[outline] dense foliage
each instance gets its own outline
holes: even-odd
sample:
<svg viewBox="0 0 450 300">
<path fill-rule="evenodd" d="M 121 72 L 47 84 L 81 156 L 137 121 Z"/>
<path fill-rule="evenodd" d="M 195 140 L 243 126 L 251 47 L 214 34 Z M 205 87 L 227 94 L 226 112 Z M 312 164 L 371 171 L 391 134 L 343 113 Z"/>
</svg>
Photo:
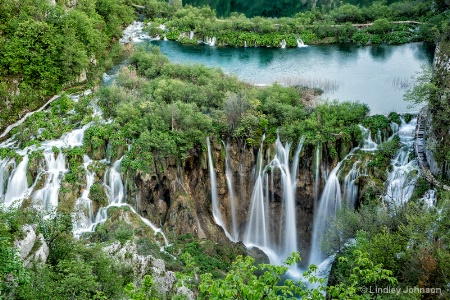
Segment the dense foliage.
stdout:
<svg viewBox="0 0 450 300">
<path fill-rule="evenodd" d="M 330 43 L 355 43 L 364 45 L 369 44 L 389 43 L 394 44 L 418 41 L 435 41 L 443 31 L 441 24 L 449 18 L 445 5 L 436 10 L 432 2 L 414 1 L 396 2 L 388 5 L 384 2 L 375 2 L 371 5 L 362 7 L 350 4 L 341 4 L 329 11 L 320 10 L 316 8 L 303 12 L 298 13 L 290 18 L 264 18 L 260 16 L 249 18 L 242 14 L 234 12 L 224 19 L 217 19 L 213 10 L 206 6 L 198 8 L 187 5 L 177 9 L 165 3 L 154 0 L 141 1 L 146 6 L 145 13 L 151 22 L 148 30 L 152 36 L 164 35 L 169 39 L 188 44 L 196 44 L 198 39 L 207 43 L 214 36 L 218 45 L 225 45 L 237 47 L 249 46 L 258 46 L 281 47 L 284 42 L 286 47 L 297 47 L 299 39 L 307 44 Z M 161 27 L 162 23 L 169 29 L 168 33 Z"/>
<path fill-rule="evenodd" d="M 375 264 L 381 264 L 391 271 L 397 281 L 395 286 L 401 290 L 395 299 L 421 299 L 422 295 L 427 299 L 432 298 L 448 298 L 450 292 L 448 288 L 448 272 L 450 265 L 450 251 L 448 247 L 449 205 L 449 199 L 447 194 L 442 194 L 440 204 L 436 207 L 428 207 L 424 201 L 419 198 L 413 198 L 403 206 L 399 207 L 392 213 L 385 211 L 376 201 L 362 206 L 356 211 L 346 209 L 341 211 L 330 230 L 327 245 L 331 251 L 341 250 L 336 259 L 345 258 L 345 263 L 340 263 L 334 267 L 330 280 L 331 284 L 349 284 L 349 273 L 355 266 L 354 251 L 360 251 L 368 254 L 368 259 Z M 394 285 L 386 282 L 378 282 L 377 287 Z M 354 243 L 349 244 L 345 242 L 351 237 L 355 237 Z M 417 287 L 413 292 L 403 293 L 404 290 Z M 369 284 L 359 283 L 359 288 L 365 287 L 369 288 Z M 383 299 L 388 295 L 382 295 Z"/>
<path fill-rule="evenodd" d="M 224 75 L 221 70 L 211 69 L 198 65 L 190 66 L 181 66 L 170 63 L 156 46 L 146 51 L 139 50 L 130 57 L 130 66 L 122 70 L 116 81 L 117 85 L 102 88 L 99 94 L 100 98 L 99 103 L 107 117 L 114 117 L 114 122 L 107 124 L 98 124 L 90 128 L 85 135 L 85 147 L 94 148 L 111 143 L 114 153 L 119 145 L 130 144 L 131 148 L 127 151 L 121 167 L 148 172 L 168 157 L 182 160 L 204 147 L 206 137 L 212 134 L 235 138 L 252 146 L 259 145 L 262 134 L 266 132 L 266 142 L 272 143 L 279 134 L 283 141 L 298 141 L 302 135 L 306 135 L 308 144 L 325 143 L 329 146 L 331 155 L 336 158 L 341 154 L 335 147 L 336 140 L 351 145 L 353 141 L 359 141 L 360 131 L 357 125 L 369 112 L 367 105 L 346 102 L 342 103 L 334 102 L 321 104 L 314 109 L 305 107 L 302 96 L 305 90 L 300 88 L 287 88 L 277 85 L 262 89 L 239 82 L 236 78 Z"/>
<path fill-rule="evenodd" d="M 133 280 L 129 269 L 110 258 L 98 246 L 86 246 L 81 242 L 74 239 L 72 232 L 72 225 L 70 216 L 66 214 L 58 214 L 52 219 L 44 220 L 41 215 L 29 210 L 6 209 L 2 208 L 0 212 L 0 256 L 2 262 L 0 272 L 0 299 L 117 299 L 123 297 L 125 284 Z M 24 238 L 22 228 L 26 224 L 34 224 L 37 234 L 42 234 L 49 249 L 49 256 L 46 263 L 29 264 L 25 269 L 17 248 L 13 246 L 13 241 Z M 40 247 L 40 243 L 36 241 L 30 255 Z"/>
<path fill-rule="evenodd" d="M 122 26 L 131 22 L 135 17 L 133 9 L 122 0 L 77 1 L 76 6 L 60 1 L 53 5 L 47 0 L 30 1 L 26 0 L 17 1 L 11 0 L 5 0 L 0 2 L 0 129 L 17 120 L 24 112 L 34 110 L 46 102 L 48 97 L 57 93 L 64 89 L 89 79 L 95 79 L 105 68 L 112 66 L 112 59 L 120 54 L 120 45 L 112 45 L 111 40 L 117 40 L 121 35 Z"/>
</svg>

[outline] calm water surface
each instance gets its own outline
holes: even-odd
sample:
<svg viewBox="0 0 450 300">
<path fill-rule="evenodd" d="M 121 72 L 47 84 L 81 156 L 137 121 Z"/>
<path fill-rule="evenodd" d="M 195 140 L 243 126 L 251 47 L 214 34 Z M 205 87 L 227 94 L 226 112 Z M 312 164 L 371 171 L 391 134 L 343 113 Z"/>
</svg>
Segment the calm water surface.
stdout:
<svg viewBox="0 0 450 300">
<path fill-rule="evenodd" d="M 345 100 L 358 101 L 368 104 L 372 114 L 394 111 L 401 112 L 414 112 L 419 108 L 408 108 L 408 103 L 402 100 L 405 90 L 412 82 L 411 78 L 421 70 L 421 66 L 426 66 L 432 64 L 434 50 L 432 46 L 421 43 L 413 43 L 401 45 L 358 46 L 350 45 L 339 45 L 311 46 L 299 48 L 283 49 L 261 48 L 250 47 L 246 48 L 212 47 L 204 45 L 188 46 L 169 41 L 152 41 L 151 43 L 159 46 L 172 62 L 179 63 L 198 63 L 213 67 L 221 67 L 225 73 L 234 74 L 243 81 L 259 85 L 265 85 L 277 82 L 285 84 L 293 84 L 300 83 L 325 89 L 322 99 L 345 101 Z"/>
</svg>

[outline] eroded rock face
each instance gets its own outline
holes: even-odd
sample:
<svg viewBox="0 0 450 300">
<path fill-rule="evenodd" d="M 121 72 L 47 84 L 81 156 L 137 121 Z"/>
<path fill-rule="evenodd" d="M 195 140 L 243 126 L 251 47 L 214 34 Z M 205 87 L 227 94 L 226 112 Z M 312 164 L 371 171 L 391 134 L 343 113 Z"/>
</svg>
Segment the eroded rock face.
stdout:
<svg viewBox="0 0 450 300">
<path fill-rule="evenodd" d="M 49 249 L 46 243 L 42 234 L 36 235 L 35 228 L 31 225 L 24 225 L 22 229 L 24 233 L 24 239 L 14 241 L 14 246 L 18 248 L 21 258 L 24 262 L 24 266 L 28 266 L 34 263 L 45 263 L 49 254 Z"/>
<path fill-rule="evenodd" d="M 43 264 L 45 263 L 49 255 L 49 248 L 44 239 L 43 235 L 39 234 L 37 237 L 36 242 L 37 242 L 39 246 L 36 251 L 30 254 L 27 258 L 25 262 L 25 266 L 30 266 L 34 263 Z"/>
<path fill-rule="evenodd" d="M 150 174 L 137 174 L 135 179 L 136 185 L 135 194 L 129 193 L 131 199 L 137 199 L 137 206 L 140 213 L 148 218 L 155 224 L 162 227 L 164 232 L 169 232 L 176 236 L 189 233 L 201 238 L 206 238 L 216 242 L 228 241 L 221 227 L 217 226 L 213 219 L 211 209 L 211 190 L 207 151 L 201 152 L 192 152 L 182 164 L 175 161 L 166 160 Z M 228 152 L 236 206 L 235 212 L 241 241 L 246 225 L 255 178 L 255 168 L 258 149 L 245 146 L 245 143 L 234 140 L 229 143 Z M 313 174 L 314 162 L 314 146 L 305 146 L 300 155 L 296 195 L 297 203 L 296 211 L 297 229 L 299 240 L 299 248 L 304 258 L 307 254 L 310 246 L 313 223 L 315 178 Z M 221 141 L 212 140 L 213 159 L 217 178 L 217 190 L 220 201 L 220 210 L 227 229 L 231 229 L 231 206 L 225 171 L 225 147 Z M 272 219 L 281 219 L 283 215 L 282 200 L 282 188 L 279 175 L 274 174 L 274 188 L 270 191 L 274 196 L 274 200 L 269 204 Z M 324 158 L 320 165 L 319 193 L 326 180 L 325 174 L 337 164 L 336 160 L 331 159 L 325 147 L 322 154 Z M 351 149 L 352 144 L 336 147 L 339 152 L 345 152 L 345 147 Z M 279 222 L 274 222 L 272 230 L 274 234 L 279 231 Z"/>
<path fill-rule="evenodd" d="M 24 225 L 22 229 L 25 235 L 24 239 L 14 241 L 14 246 L 19 249 L 20 255 L 23 261 L 29 255 L 35 243 L 36 239 L 36 234 L 32 226 L 30 225 Z"/>
<path fill-rule="evenodd" d="M 133 271 L 134 284 L 138 287 L 145 275 L 150 275 L 155 283 L 155 288 L 161 293 L 165 294 L 172 290 L 176 281 L 175 273 L 171 271 L 166 271 L 164 261 L 160 259 L 157 259 L 150 255 L 144 256 L 137 253 L 136 245 L 132 242 L 128 241 L 123 245 L 117 241 L 112 244 L 104 248 L 105 252 L 119 261 L 131 267 Z"/>
</svg>

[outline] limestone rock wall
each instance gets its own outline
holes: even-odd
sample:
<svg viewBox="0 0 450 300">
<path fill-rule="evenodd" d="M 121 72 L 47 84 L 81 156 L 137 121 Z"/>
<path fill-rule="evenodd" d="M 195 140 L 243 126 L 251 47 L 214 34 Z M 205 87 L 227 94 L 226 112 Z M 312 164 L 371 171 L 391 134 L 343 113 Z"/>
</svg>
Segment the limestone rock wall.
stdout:
<svg viewBox="0 0 450 300">
<path fill-rule="evenodd" d="M 211 203 L 211 186 L 208 165 L 207 151 L 192 152 L 183 163 L 169 160 L 156 163 L 152 174 L 137 174 L 136 178 L 127 182 L 135 182 L 134 192 L 129 193 L 129 200 L 136 199 L 135 205 L 140 213 L 162 228 L 169 238 L 189 233 L 201 238 L 207 238 L 216 242 L 228 241 L 221 227 L 216 225 L 212 216 Z M 244 142 L 237 140 L 231 140 L 228 148 L 231 167 L 235 197 L 237 222 L 241 241 L 246 225 L 255 178 L 255 168 L 258 149 L 246 146 Z M 313 222 L 314 202 L 314 146 L 305 146 L 300 154 L 297 190 L 297 203 L 296 212 L 300 250 L 305 258 L 310 246 Z M 211 140 L 215 170 L 217 175 L 217 189 L 220 202 L 220 209 L 226 228 L 231 229 L 231 221 L 230 196 L 227 185 L 225 170 L 225 149 L 221 140 Z M 274 200 L 269 204 L 273 220 L 281 219 L 283 213 L 282 204 L 282 189 L 279 175 L 274 175 L 274 188 L 270 192 L 274 194 Z M 326 147 L 323 147 L 319 186 L 321 191 L 326 180 L 326 174 L 337 164 L 336 160 L 331 159 Z M 351 145 L 336 145 L 339 152 L 345 152 L 347 148 L 351 149 Z M 274 237 L 279 229 L 279 222 L 275 222 L 272 229 Z"/>
</svg>

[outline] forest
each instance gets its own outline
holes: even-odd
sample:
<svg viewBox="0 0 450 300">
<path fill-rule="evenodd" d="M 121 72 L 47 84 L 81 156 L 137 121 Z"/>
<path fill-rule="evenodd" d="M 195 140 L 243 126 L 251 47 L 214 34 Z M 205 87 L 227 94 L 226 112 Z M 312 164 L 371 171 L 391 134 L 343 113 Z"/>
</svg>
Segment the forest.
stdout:
<svg viewBox="0 0 450 300">
<path fill-rule="evenodd" d="M 0 6 L 0 132 L 28 112 L 36 110 L 55 94 L 60 94 L 45 110 L 34 113 L 10 132 L 0 148 L 0 299 L 299 299 L 446 299 L 450 297 L 450 194 L 442 188 L 435 187 L 413 170 L 404 176 L 414 178 L 407 184 L 414 189 L 407 202 L 393 208 L 389 204 L 388 178 L 403 142 L 395 128 L 409 123 L 416 117 L 410 114 L 371 115 L 368 105 L 359 102 L 333 101 L 314 103 L 321 90 L 302 86 L 252 86 L 221 70 L 198 65 L 180 65 L 173 63 L 155 46 L 140 46 L 118 43 L 124 28 L 143 13 L 150 35 L 162 35 L 182 43 L 193 43 L 184 33 L 194 32 L 195 41 L 215 36 L 219 46 L 243 46 L 244 42 L 277 47 L 284 38 L 288 46 L 296 47 L 299 36 L 306 43 L 400 43 L 423 41 L 439 44 L 443 58 L 450 56 L 449 2 L 416 1 L 332 4 L 323 9 L 303 7 L 293 16 L 275 8 L 269 12 L 253 10 L 246 15 L 225 10 L 217 14 L 213 9 L 152 0 L 43 1 L 5 0 Z M 321 277 L 317 264 L 307 265 L 307 253 L 294 252 L 280 265 L 270 264 L 266 255 L 249 251 L 242 242 L 232 243 L 215 221 L 208 175 L 208 158 L 215 162 L 219 182 L 226 177 L 217 170 L 225 168 L 229 157 L 224 141 L 228 141 L 253 163 L 263 147 L 275 152 L 276 140 L 286 144 L 304 141 L 298 165 L 314 179 L 314 160 L 319 160 L 330 169 L 340 165 L 339 181 L 357 165 L 363 170 L 356 181 L 359 189 L 354 208 L 344 205 L 329 222 L 322 244 L 323 253 L 335 257 L 328 278 Z M 449 70 L 438 69 L 422 76 L 406 95 L 414 103 L 428 106 L 432 116 L 435 159 L 444 170 L 438 179 L 446 184 L 450 148 L 448 144 Z M 36 193 L 8 204 L 10 185 L 22 161 L 26 162 L 25 187 Z M 90 231 L 75 234 L 82 226 L 77 213 L 89 210 L 99 216 L 106 206 L 107 216 Z M 56 205 L 37 209 L 37 192 L 57 183 Z M 364 151 L 368 137 L 361 127 L 390 138 L 378 140 L 376 150 Z M 121 62 L 121 67 L 112 84 L 102 85 L 101 74 Z M 117 171 L 124 191 L 119 202 L 114 204 L 113 171 Z M 62 158 L 65 168 L 52 183 L 49 162 Z M 81 129 L 83 133 L 81 142 L 53 143 Z M 17 250 L 18 241 L 35 237 L 26 254 Z M 291 266 L 305 266 L 301 279 L 290 277 Z M 84 192 L 88 191 L 89 206 L 78 209 Z M 432 188 L 438 201 L 429 205 L 426 196 Z M 352 24 L 372 23 L 369 27 L 360 28 Z M 160 226 L 161 231 L 149 227 L 148 222 Z M 245 5 L 237 0 L 233 9 Z M 203 238 L 196 227 L 203 227 Z M 214 5 L 230 6 L 223 1 Z M 81 93 L 89 88 L 93 93 Z"/>
</svg>

